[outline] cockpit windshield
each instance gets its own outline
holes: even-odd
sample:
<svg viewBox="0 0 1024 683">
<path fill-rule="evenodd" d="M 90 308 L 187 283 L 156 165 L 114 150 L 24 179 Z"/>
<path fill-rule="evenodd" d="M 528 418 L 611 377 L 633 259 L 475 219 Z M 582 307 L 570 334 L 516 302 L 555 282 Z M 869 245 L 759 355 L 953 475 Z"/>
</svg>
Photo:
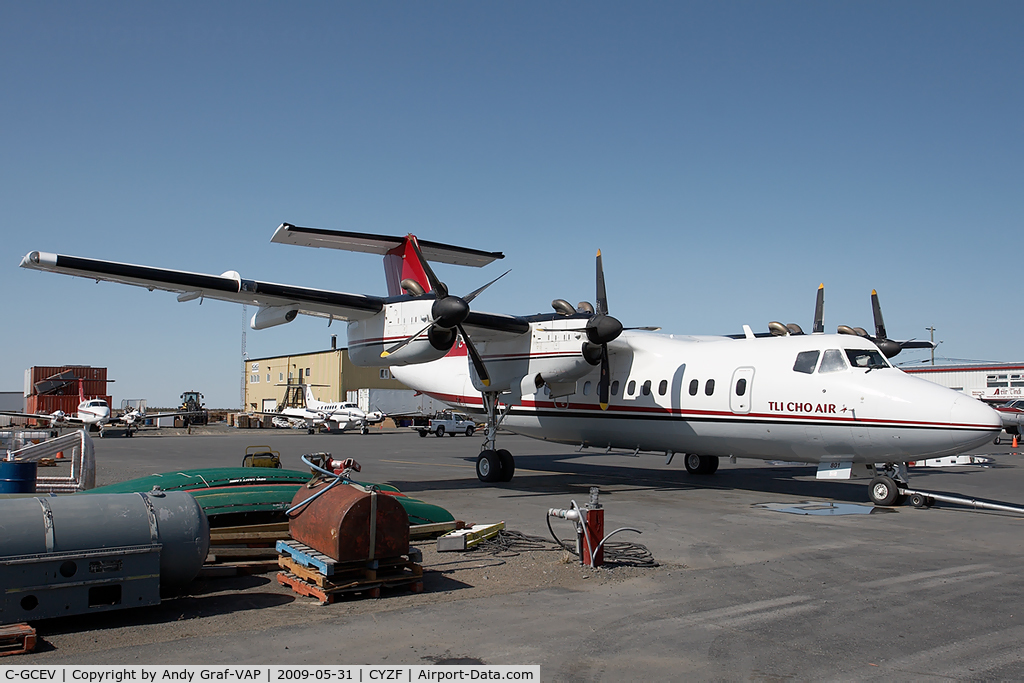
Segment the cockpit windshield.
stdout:
<svg viewBox="0 0 1024 683">
<path fill-rule="evenodd" d="M 891 367 L 881 352 L 876 349 L 847 349 L 846 354 L 851 364 L 855 368 L 862 368 L 870 370 L 875 369 L 879 369 Z"/>
</svg>

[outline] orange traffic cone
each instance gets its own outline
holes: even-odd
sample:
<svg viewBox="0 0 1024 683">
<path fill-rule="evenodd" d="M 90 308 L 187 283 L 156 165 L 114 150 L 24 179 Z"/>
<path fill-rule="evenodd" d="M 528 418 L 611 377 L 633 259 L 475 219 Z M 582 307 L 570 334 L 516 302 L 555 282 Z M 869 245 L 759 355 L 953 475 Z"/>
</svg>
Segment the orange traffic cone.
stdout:
<svg viewBox="0 0 1024 683">
<path fill-rule="evenodd" d="M 1015 433 L 1015 435 L 1013 435 L 1012 444 L 1012 448 L 1018 448 L 1018 437 Z"/>
<path fill-rule="evenodd" d="M 64 457 L 63 451 L 61 451 L 56 454 L 55 459 L 64 459 L 65 455 Z"/>
</svg>

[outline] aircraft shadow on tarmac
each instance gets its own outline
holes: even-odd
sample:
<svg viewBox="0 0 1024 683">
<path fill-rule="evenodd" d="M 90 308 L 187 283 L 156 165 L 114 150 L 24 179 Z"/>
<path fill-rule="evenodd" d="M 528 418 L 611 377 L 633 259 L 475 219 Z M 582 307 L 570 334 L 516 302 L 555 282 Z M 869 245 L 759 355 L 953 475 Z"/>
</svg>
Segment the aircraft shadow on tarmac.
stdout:
<svg viewBox="0 0 1024 683">
<path fill-rule="evenodd" d="M 631 466 L 628 462 L 634 459 L 629 455 L 571 452 L 562 454 L 516 455 L 517 474 L 511 482 L 490 484 L 479 482 L 473 470 L 457 478 L 395 481 L 390 482 L 406 493 L 445 490 L 455 491 L 489 487 L 524 496 L 572 493 L 578 495 L 582 487 L 627 486 L 633 489 L 648 489 L 652 491 L 686 491 L 704 489 L 747 491 L 753 493 L 774 494 L 857 503 L 867 503 L 867 479 L 840 482 L 814 479 L 815 471 L 812 466 L 770 465 L 730 468 L 726 460 L 718 472 L 709 476 L 690 475 L 682 468 L 668 467 L 661 469 Z M 953 470 L 928 469 L 927 474 L 959 478 L 977 474 L 983 470 L 973 468 Z M 462 459 L 472 466 L 475 462 L 475 457 Z M 580 461 L 599 457 L 600 463 Z"/>
</svg>

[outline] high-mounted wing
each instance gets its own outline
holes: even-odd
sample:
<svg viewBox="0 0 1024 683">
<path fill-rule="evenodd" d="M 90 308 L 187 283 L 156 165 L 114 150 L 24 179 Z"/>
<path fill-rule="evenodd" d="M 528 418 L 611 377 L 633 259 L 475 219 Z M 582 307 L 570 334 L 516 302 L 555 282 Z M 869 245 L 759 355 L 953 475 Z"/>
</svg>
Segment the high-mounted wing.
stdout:
<svg viewBox="0 0 1024 683">
<path fill-rule="evenodd" d="M 261 310 L 278 311 L 292 319 L 296 313 L 313 316 L 352 320 L 368 318 L 380 312 L 384 306 L 384 298 L 242 279 L 238 272 L 230 271 L 218 276 L 34 251 L 23 257 L 21 267 L 92 279 L 108 281 L 154 289 L 177 292 L 179 301 L 206 298 L 260 306 Z M 258 322 L 259 312 L 254 320 Z"/>
</svg>

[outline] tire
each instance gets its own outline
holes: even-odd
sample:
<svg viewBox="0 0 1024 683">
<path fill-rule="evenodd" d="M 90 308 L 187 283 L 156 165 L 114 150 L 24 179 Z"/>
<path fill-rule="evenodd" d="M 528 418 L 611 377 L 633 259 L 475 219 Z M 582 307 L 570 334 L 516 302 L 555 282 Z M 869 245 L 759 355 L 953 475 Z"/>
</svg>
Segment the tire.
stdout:
<svg viewBox="0 0 1024 683">
<path fill-rule="evenodd" d="M 713 473 L 718 469 L 720 459 L 716 456 L 702 456 L 693 453 L 689 453 L 684 455 L 684 464 L 688 473 L 692 475 L 709 475 Z"/>
<path fill-rule="evenodd" d="M 420 437 L 426 437 L 428 433 L 426 429 L 419 429 L 421 430 L 417 430 Z"/>
<path fill-rule="evenodd" d="M 436 429 L 434 434 L 438 437 L 443 437 L 445 433 L 445 428 L 443 425 L 439 425 Z"/>
<path fill-rule="evenodd" d="M 476 464 L 476 471 L 479 480 L 486 483 L 492 483 L 500 480 L 501 474 L 501 464 L 497 453 L 492 450 L 486 450 L 481 452 L 478 456 Z"/>
<path fill-rule="evenodd" d="M 496 451 L 500 465 L 500 481 L 505 482 L 511 481 L 514 475 L 515 469 L 515 462 L 511 453 L 503 448 Z"/>
<path fill-rule="evenodd" d="M 869 496 L 872 502 L 877 506 L 894 506 L 899 497 L 898 487 L 895 481 L 891 478 L 887 476 L 877 476 L 869 483 Z"/>
<path fill-rule="evenodd" d="M 994 438 L 993 443 L 995 445 L 1000 445 L 1001 443 L 1001 438 L 997 436 L 997 437 Z"/>
<path fill-rule="evenodd" d="M 909 499 L 910 503 L 916 508 L 923 508 L 928 507 L 928 501 L 927 497 L 921 494 L 912 494 Z"/>
<path fill-rule="evenodd" d="M 474 427 L 470 426 L 466 428 L 465 433 L 466 437 L 470 437 L 473 435 L 474 431 Z"/>
<path fill-rule="evenodd" d="M 367 435 L 369 432 L 369 428 L 365 426 L 361 428 L 360 433 L 362 435 Z"/>
</svg>

